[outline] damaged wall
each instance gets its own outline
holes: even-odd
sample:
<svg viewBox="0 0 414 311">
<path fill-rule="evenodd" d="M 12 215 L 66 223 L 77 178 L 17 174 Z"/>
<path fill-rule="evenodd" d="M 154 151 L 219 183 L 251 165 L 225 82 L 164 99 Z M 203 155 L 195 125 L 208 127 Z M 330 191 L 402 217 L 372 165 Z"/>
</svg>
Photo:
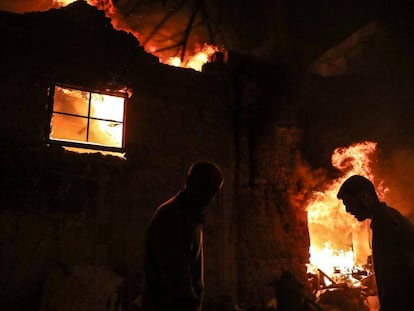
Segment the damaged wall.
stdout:
<svg viewBox="0 0 414 311">
<path fill-rule="evenodd" d="M 241 301 L 246 304 L 267 305 L 275 295 L 275 283 L 283 271 L 291 271 L 302 283 L 306 282 L 306 264 L 308 260 L 309 238 L 307 227 L 306 213 L 301 205 L 293 205 L 290 199 L 290 192 L 295 190 L 295 178 L 293 172 L 295 163 L 300 155 L 303 134 L 297 123 L 297 113 L 291 106 L 291 92 L 290 87 L 293 80 L 286 72 L 284 68 L 255 63 L 254 58 L 244 57 L 240 66 L 237 84 L 239 88 L 236 112 L 236 130 L 237 134 L 236 147 L 238 158 L 236 174 L 238 189 L 236 200 L 239 213 L 237 232 L 238 243 L 237 247 L 238 287 Z M 229 57 L 229 66 L 233 67 L 234 58 Z"/>
<path fill-rule="evenodd" d="M 1 295 L 3 304 L 17 310 L 31 308 L 40 302 L 41 293 L 46 277 L 51 270 L 64 267 L 64 271 L 80 266 L 106 267 L 125 278 L 133 278 L 139 284 L 142 263 L 143 233 L 155 208 L 182 187 L 189 164 L 197 159 L 210 159 L 222 167 L 226 184 L 207 221 L 206 254 L 212 262 L 206 261 L 211 282 L 223 285 L 218 290 L 231 292 L 235 277 L 229 258 L 234 240 L 231 221 L 233 210 L 233 132 L 227 90 L 219 80 L 191 70 L 174 69 L 158 64 L 157 59 L 145 53 L 132 35 L 113 30 L 102 12 L 81 2 L 67 9 L 20 15 L 2 13 L 1 22 L 7 48 L 2 52 L 1 103 L 1 132 L 2 168 L 1 207 L 2 275 L 7 285 Z M 129 87 L 133 94 L 127 104 L 126 159 L 98 154 L 77 154 L 46 143 L 49 120 L 47 109 L 49 88 L 54 81 L 98 89 Z M 229 248 L 229 254 L 223 254 L 216 249 Z M 218 272 L 213 267 L 218 265 L 226 267 Z M 210 236 L 214 237 L 214 244 L 208 240 Z"/>
<path fill-rule="evenodd" d="M 59 10 L 19 15 L 0 12 L 0 20 L 4 37 L 0 91 L 1 117 L 1 158 L 2 182 L 0 191 L 1 253 L 3 281 L 8 285 L 1 290 L 2 304 L 12 310 L 22 310 L 43 304 L 43 309 L 52 308 L 57 299 L 63 307 L 77 292 L 62 296 L 54 284 L 60 275 L 74 292 L 73 280 L 88 283 L 96 272 L 102 282 L 106 279 L 113 289 L 124 288 L 126 292 L 108 298 L 111 307 L 134 298 L 140 287 L 144 231 L 156 207 L 178 191 L 184 182 L 184 175 L 190 163 L 199 159 L 209 159 L 219 164 L 223 169 L 225 184 L 222 192 L 209 210 L 205 226 L 206 262 L 206 301 L 213 304 L 228 296 L 235 304 L 241 296 L 245 304 L 265 304 L 274 294 L 270 283 L 285 269 L 292 269 L 303 278 L 308 245 L 304 211 L 291 208 L 285 194 L 291 183 L 289 175 L 301 138 L 301 131 L 289 122 L 283 123 L 274 116 L 281 116 L 279 90 L 282 78 L 270 81 L 263 78 L 270 72 L 259 69 L 251 76 L 255 61 L 249 60 L 249 67 L 242 66 L 244 59 L 236 59 L 225 73 L 209 72 L 203 73 L 161 65 L 153 56 L 146 54 L 132 35 L 113 30 L 102 12 L 80 1 Z M 98 154 L 78 154 L 47 143 L 49 120 L 47 109 L 49 87 L 55 82 L 65 83 L 98 90 L 128 88 L 132 93 L 127 105 L 126 136 L 126 159 Z M 301 246 L 294 244 L 299 237 Z M 272 116 L 262 122 L 267 114 Z"/>
</svg>

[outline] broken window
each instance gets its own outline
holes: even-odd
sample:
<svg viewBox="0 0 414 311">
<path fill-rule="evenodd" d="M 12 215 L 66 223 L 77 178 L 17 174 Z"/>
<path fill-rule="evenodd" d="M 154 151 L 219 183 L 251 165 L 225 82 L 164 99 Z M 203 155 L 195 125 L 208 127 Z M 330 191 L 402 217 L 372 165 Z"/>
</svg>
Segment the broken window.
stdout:
<svg viewBox="0 0 414 311">
<path fill-rule="evenodd" d="M 101 93 L 68 86 L 56 85 L 52 88 L 51 97 L 52 101 L 49 140 L 66 146 L 108 151 L 122 151 L 124 147 L 125 109 L 127 95 L 123 93 Z"/>
</svg>

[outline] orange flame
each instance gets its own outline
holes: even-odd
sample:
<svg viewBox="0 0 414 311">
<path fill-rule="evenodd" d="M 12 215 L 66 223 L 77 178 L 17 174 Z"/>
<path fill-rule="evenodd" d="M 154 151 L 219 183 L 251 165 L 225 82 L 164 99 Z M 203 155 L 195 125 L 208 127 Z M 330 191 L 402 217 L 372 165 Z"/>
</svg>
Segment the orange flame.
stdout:
<svg viewBox="0 0 414 311">
<path fill-rule="evenodd" d="M 179 57 L 169 57 L 166 61 L 160 58 L 161 62 L 174 66 L 179 67 L 191 68 L 197 71 L 201 71 L 203 65 L 209 60 L 210 56 L 219 50 L 219 48 L 213 45 L 206 44 L 201 48 L 197 48 L 183 63 Z"/>
<path fill-rule="evenodd" d="M 214 52 L 219 51 L 218 47 L 206 43 L 200 48 L 196 48 L 191 52 L 187 51 L 184 60 L 176 56 L 171 56 L 171 52 L 166 50 L 157 53 L 157 47 L 152 45 L 144 47 L 148 52 L 158 57 L 161 63 L 171 65 L 176 67 L 191 68 L 197 71 L 201 71 L 202 67 L 209 59 L 209 58 Z M 135 36 L 138 41 L 142 39 L 142 35 L 134 31 L 124 22 L 124 19 L 114 6 L 111 0 L 87 0 L 86 2 L 90 5 L 104 11 L 106 16 L 111 19 L 111 23 L 115 29 L 129 32 Z M 76 1 L 77 0 L 53 0 L 53 7 L 60 7 L 68 5 Z"/>
<path fill-rule="evenodd" d="M 326 274 L 331 275 L 339 268 L 343 271 L 349 271 L 357 264 L 361 264 L 366 263 L 366 260 L 371 251 L 369 244 L 369 231 L 367 226 L 367 222 L 360 223 L 353 217 L 346 212 L 341 202 L 336 197 L 338 191 L 341 184 L 350 176 L 356 174 L 364 176 L 373 181 L 374 176 L 371 170 L 372 157 L 376 150 L 377 143 L 366 141 L 365 142 L 357 143 L 347 147 L 343 147 L 335 149 L 331 157 L 332 165 L 343 172 L 343 176 L 330 183 L 323 192 L 314 192 L 312 197 L 307 206 L 309 230 L 311 246 L 310 247 L 310 261 L 312 265 L 322 269 Z M 381 199 L 385 194 L 386 190 L 380 187 L 379 196 Z"/>
<path fill-rule="evenodd" d="M 92 109 L 91 114 L 93 117 L 105 119 L 111 119 L 119 122 L 123 122 L 124 106 L 124 98 L 100 94 L 92 93 L 91 104 Z M 113 146 L 122 146 L 123 126 L 116 122 L 110 121 L 99 121 L 98 124 L 99 129 L 98 132 L 99 141 L 102 141 L 102 143 Z"/>
<path fill-rule="evenodd" d="M 125 98 L 121 96 L 116 96 L 90 92 L 56 86 L 55 91 L 53 111 L 50 138 L 55 140 L 85 143 L 121 148 L 123 140 L 124 102 Z"/>
<path fill-rule="evenodd" d="M 74 2 L 77 0 L 53 0 L 53 6 L 55 7 L 59 7 L 69 5 L 69 4 Z"/>
</svg>

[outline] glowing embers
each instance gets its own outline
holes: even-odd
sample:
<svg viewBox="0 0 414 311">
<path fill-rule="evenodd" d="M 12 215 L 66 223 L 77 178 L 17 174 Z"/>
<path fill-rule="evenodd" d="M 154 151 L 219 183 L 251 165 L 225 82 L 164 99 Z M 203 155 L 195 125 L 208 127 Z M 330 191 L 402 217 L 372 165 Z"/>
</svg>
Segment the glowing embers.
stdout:
<svg viewBox="0 0 414 311">
<path fill-rule="evenodd" d="M 64 145 L 87 148 L 115 151 L 122 149 L 124 140 L 124 127 L 126 95 L 119 93 L 111 95 L 55 85 L 54 90 L 51 123 L 50 140 L 60 142 Z"/>
</svg>

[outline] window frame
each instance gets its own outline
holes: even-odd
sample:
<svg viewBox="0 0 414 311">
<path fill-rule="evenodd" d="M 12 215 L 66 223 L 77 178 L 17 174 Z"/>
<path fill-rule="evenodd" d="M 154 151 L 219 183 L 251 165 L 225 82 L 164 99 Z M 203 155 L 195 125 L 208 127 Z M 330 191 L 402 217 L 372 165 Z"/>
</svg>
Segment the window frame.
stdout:
<svg viewBox="0 0 414 311">
<path fill-rule="evenodd" d="M 53 145 L 58 145 L 64 147 L 72 147 L 84 149 L 88 149 L 97 151 L 102 151 L 117 152 L 121 153 L 125 152 L 126 130 L 126 120 L 127 102 L 128 96 L 127 92 L 115 91 L 103 91 L 71 84 L 59 83 L 53 83 L 49 89 L 49 101 L 47 109 L 48 113 L 47 137 L 46 138 L 48 144 Z M 65 140 L 60 140 L 51 138 L 53 112 L 54 113 L 88 119 L 87 137 L 89 134 L 89 120 L 113 121 L 113 120 L 91 117 L 88 112 L 87 117 L 81 115 L 59 112 L 54 112 L 54 102 L 55 88 L 58 87 L 84 92 L 88 92 L 89 94 L 88 110 L 90 110 L 91 100 L 92 94 L 97 94 L 121 97 L 124 99 L 123 108 L 124 108 L 122 121 L 118 121 L 123 124 L 122 133 L 122 140 L 121 147 L 108 146 L 94 143 Z"/>
</svg>

